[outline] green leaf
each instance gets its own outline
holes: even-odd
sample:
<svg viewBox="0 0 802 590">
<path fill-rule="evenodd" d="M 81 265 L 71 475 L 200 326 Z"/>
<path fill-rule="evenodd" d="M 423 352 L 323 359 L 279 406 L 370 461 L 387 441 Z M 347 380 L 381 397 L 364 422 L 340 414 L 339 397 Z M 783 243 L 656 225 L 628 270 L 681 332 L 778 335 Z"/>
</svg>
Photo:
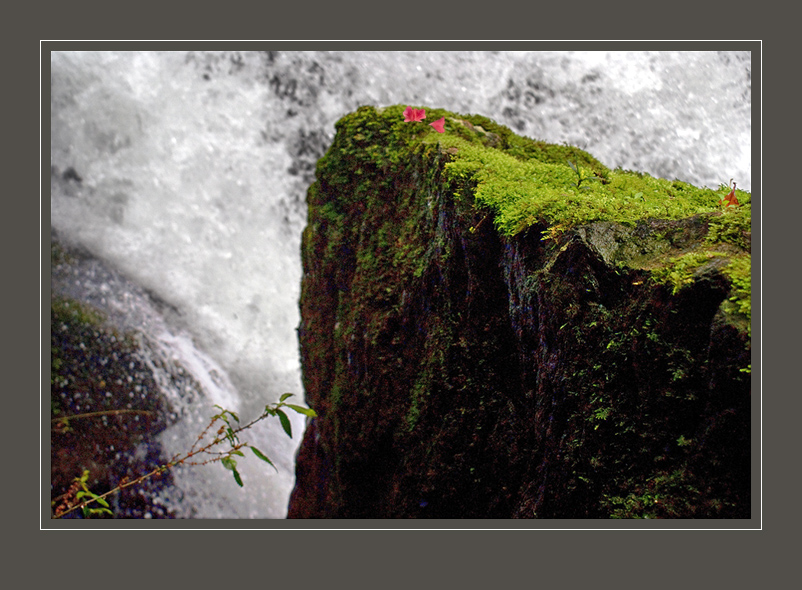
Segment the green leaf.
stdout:
<svg viewBox="0 0 802 590">
<path fill-rule="evenodd" d="M 290 420 L 282 410 L 278 409 L 277 408 L 276 412 L 281 422 L 283 428 L 290 438 L 292 438 L 291 425 Z"/>
<path fill-rule="evenodd" d="M 112 515 L 113 515 L 112 511 L 107 508 L 95 508 L 89 510 L 89 515 L 91 516 L 98 515 L 106 513 Z"/>
<path fill-rule="evenodd" d="M 286 399 L 295 395 L 292 393 L 285 393 L 280 397 L 279 402 L 283 402 Z"/>
<path fill-rule="evenodd" d="M 240 475 L 236 469 L 232 470 L 234 478 L 237 484 L 241 487 L 244 485 L 240 476 Z"/>
<path fill-rule="evenodd" d="M 236 460 L 235 460 L 230 457 L 225 457 L 221 459 L 221 462 L 224 467 L 229 470 L 236 471 Z"/>
<path fill-rule="evenodd" d="M 243 456 L 244 458 L 244 454 L 241 451 L 234 449 L 230 451 L 230 454 L 235 454 L 239 456 Z"/>
<path fill-rule="evenodd" d="M 310 408 L 307 408 L 300 406 L 292 404 L 284 404 L 288 407 L 294 410 L 298 413 L 311 417 L 317 417 L 316 412 Z"/>
<path fill-rule="evenodd" d="M 274 469 L 278 472 L 277 468 L 276 467 L 271 460 L 258 449 L 254 447 L 250 446 L 251 449 L 257 457 L 274 467 Z"/>
</svg>

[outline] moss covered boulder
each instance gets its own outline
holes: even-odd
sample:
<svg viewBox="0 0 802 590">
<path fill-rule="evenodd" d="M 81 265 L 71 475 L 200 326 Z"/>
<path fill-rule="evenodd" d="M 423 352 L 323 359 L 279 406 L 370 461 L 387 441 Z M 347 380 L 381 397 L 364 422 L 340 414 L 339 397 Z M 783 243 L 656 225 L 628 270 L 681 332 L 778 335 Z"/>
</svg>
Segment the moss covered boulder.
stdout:
<svg viewBox="0 0 802 590">
<path fill-rule="evenodd" d="M 338 121 L 334 142 L 317 166 L 317 180 L 308 190 L 308 224 L 303 235 L 300 343 L 306 399 L 320 416 L 309 423 L 298 457 L 289 518 L 746 518 L 750 517 L 751 309 L 751 194 L 735 190 L 738 206 L 723 200 L 731 187 L 714 190 L 607 167 L 580 149 L 523 138 L 483 117 L 427 108 L 425 121 L 404 122 L 403 105 L 380 109 L 364 107 Z M 444 118 L 443 133 L 427 123 Z"/>
</svg>

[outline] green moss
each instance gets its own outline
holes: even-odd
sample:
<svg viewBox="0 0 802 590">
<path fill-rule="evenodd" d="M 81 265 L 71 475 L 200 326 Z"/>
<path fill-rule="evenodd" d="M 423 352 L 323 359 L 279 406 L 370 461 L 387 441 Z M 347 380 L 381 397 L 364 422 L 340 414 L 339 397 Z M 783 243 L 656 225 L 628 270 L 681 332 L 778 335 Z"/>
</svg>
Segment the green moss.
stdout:
<svg viewBox="0 0 802 590">
<path fill-rule="evenodd" d="M 751 255 L 742 255 L 732 259 L 731 263 L 724 269 L 724 273 L 730 278 L 732 285 L 732 293 L 723 307 L 731 322 L 736 324 L 740 321 L 745 324 L 746 330 L 751 340 Z"/>
<path fill-rule="evenodd" d="M 415 186 L 441 187 L 448 198 L 459 200 L 465 195 L 475 196 L 467 205 L 482 214 L 481 223 L 493 223 L 502 236 L 512 236 L 534 226 L 545 227 L 544 239 L 557 239 L 568 230 L 596 222 L 611 222 L 607 238 L 594 237 L 598 246 L 624 267 L 649 269 L 655 282 L 668 284 L 675 293 L 694 282 L 706 268 L 719 271 L 732 281 L 733 289 L 726 307 L 730 317 L 751 318 L 751 283 L 749 276 L 751 233 L 751 194 L 736 190 L 740 206 L 723 211 L 719 202 L 729 187 L 713 190 L 630 171 L 609 169 L 587 153 L 572 146 L 551 144 L 519 136 L 487 118 L 427 108 L 425 122 L 403 122 L 404 104 L 378 109 L 366 105 L 338 121 L 334 145 L 318 163 L 318 177 L 337 188 L 339 198 L 321 202 L 319 194 L 326 194 L 326 186 L 314 184 L 308 196 L 316 233 L 325 223 L 328 240 L 323 258 L 333 262 L 341 258 L 342 248 L 351 245 L 357 253 L 352 288 L 361 292 L 364 298 L 389 309 L 381 315 L 383 322 L 400 306 L 401 292 L 387 287 L 419 279 L 436 254 L 448 257 L 441 235 L 433 234 L 427 248 L 417 236 L 423 215 L 417 195 L 404 192 L 401 170 L 411 169 L 412 160 L 445 160 L 444 166 L 430 165 L 419 168 L 443 175 L 414 181 Z M 702 218 L 702 242 L 681 237 L 682 228 L 653 232 L 645 252 L 642 237 L 631 229 L 639 222 L 654 220 L 683 220 L 697 216 Z M 420 379 L 404 422 L 410 430 L 418 422 L 425 399 L 426 379 Z M 439 134 L 427 123 L 445 117 L 445 133 Z M 396 222 L 370 225 L 390 217 Z M 341 397 L 335 394 L 331 400 L 338 406 Z"/>
<path fill-rule="evenodd" d="M 72 299 L 54 295 L 51 299 L 51 415 L 56 416 L 63 412 L 61 400 L 56 396 L 55 392 L 69 385 L 69 381 L 65 376 L 72 362 L 70 353 L 64 347 L 60 339 L 55 335 L 67 332 L 89 339 L 93 339 L 96 332 L 102 329 L 105 318 L 99 311 L 87 305 Z M 58 248 L 59 256 L 65 256 L 62 249 Z"/>
<path fill-rule="evenodd" d="M 449 155 L 450 161 L 446 166 L 447 180 L 458 185 L 468 182 L 474 186 L 477 205 L 488 207 L 494 212 L 496 225 L 504 235 L 513 235 L 536 223 L 546 222 L 549 226 L 566 228 L 596 221 L 611 221 L 627 223 L 649 218 L 680 219 L 696 214 L 720 212 L 721 192 L 620 169 L 610 170 L 584 151 L 565 145 L 549 144 L 515 135 L 509 129 L 478 115 L 458 115 L 442 109 L 426 109 L 426 121 L 405 123 L 403 117 L 404 105 L 382 108 L 362 107 L 338 121 L 336 145 L 319 162 L 320 171 L 325 169 L 333 183 L 344 174 L 359 176 L 369 169 L 401 163 L 420 148 L 436 146 Z M 751 217 L 750 194 L 736 190 L 741 206 L 735 215 L 714 226 L 712 240 L 730 240 L 736 231 L 735 223 L 748 227 Z M 329 166 L 333 152 L 352 163 L 351 170 L 332 170 Z M 445 133 L 439 134 L 425 122 L 446 118 Z"/>
<path fill-rule="evenodd" d="M 728 244 L 744 251 L 751 251 L 751 201 L 749 195 L 740 191 L 736 191 L 741 206 L 728 208 L 720 215 L 710 217 L 706 242 L 711 245 L 722 244 Z"/>
<path fill-rule="evenodd" d="M 337 122 L 337 142 L 317 166 L 332 182 L 345 181 L 355 184 L 353 199 L 365 199 L 359 206 L 363 209 L 376 205 L 374 196 L 383 189 L 372 185 L 368 171 L 396 167 L 408 160 L 411 154 L 430 157 L 432 148 L 447 155 L 444 181 L 455 199 L 470 192 L 475 195 L 475 206 L 489 210 L 500 233 L 511 236 L 537 224 L 546 226 L 544 238 L 555 238 L 568 229 L 594 222 L 612 222 L 629 225 L 642 220 L 657 219 L 679 220 L 696 215 L 709 216 L 708 248 L 673 257 L 660 263 L 655 278 L 676 288 L 689 283 L 694 272 L 720 252 L 733 253 L 749 249 L 751 242 L 751 195 L 743 191 L 735 191 L 741 207 L 728 208 L 723 213 L 719 202 L 728 188 L 722 185 L 718 191 L 620 169 L 610 170 L 587 153 L 572 146 L 551 144 L 522 137 L 482 116 L 457 114 L 441 109 L 426 109 L 426 122 L 403 122 L 403 104 L 381 109 L 362 107 Z M 742 281 L 734 295 L 741 310 L 750 299 L 748 288 Z M 421 250 L 398 251 L 396 263 L 408 258 L 421 260 Z M 445 133 L 437 133 L 427 122 L 446 118 Z M 379 247 L 394 246 L 386 240 Z M 348 162 L 348 170 L 340 166 L 342 162 Z"/>
<path fill-rule="evenodd" d="M 407 433 L 413 431 L 420 417 L 421 409 L 425 401 L 424 398 L 428 390 L 428 379 L 423 374 L 412 389 L 411 401 L 409 409 L 405 419 L 405 425 Z"/>
<path fill-rule="evenodd" d="M 93 307 L 72 299 L 59 296 L 54 296 L 51 301 L 51 321 L 53 329 L 63 326 L 69 326 L 74 325 L 82 329 L 98 329 L 102 327 L 105 320 L 104 315 Z"/>
<path fill-rule="evenodd" d="M 687 286 L 693 284 L 695 280 L 695 276 L 703 266 L 708 264 L 713 258 L 725 256 L 722 253 L 708 250 L 693 251 L 678 257 L 671 258 L 665 266 L 656 269 L 652 272 L 652 276 L 656 282 L 671 285 L 673 294 L 676 294 Z"/>
<path fill-rule="evenodd" d="M 741 195 L 742 200 L 747 201 L 742 207 L 729 210 L 720 215 L 710 216 L 708 224 L 708 232 L 704 242 L 695 249 L 680 256 L 671 258 L 661 266 L 652 270 L 652 277 L 656 282 L 671 285 L 674 295 L 693 282 L 706 268 L 716 266 L 731 284 L 731 291 L 727 299 L 722 305 L 722 310 L 730 323 L 746 333 L 751 341 L 751 204 L 747 200 L 749 195 Z"/>
<path fill-rule="evenodd" d="M 696 214 L 718 210 L 719 194 L 709 189 L 695 189 L 688 185 L 621 170 L 593 169 L 567 159 L 557 162 L 555 157 L 523 159 L 508 152 L 473 143 L 457 135 L 446 135 L 428 140 L 435 141 L 454 157 L 446 166 L 447 175 L 452 181 L 461 182 L 470 181 L 474 184 L 477 203 L 495 212 L 495 224 L 504 235 L 513 235 L 537 223 L 546 223 L 553 231 L 598 221 L 629 223 L 648 218 L 679 219 Z"/>
</svg>

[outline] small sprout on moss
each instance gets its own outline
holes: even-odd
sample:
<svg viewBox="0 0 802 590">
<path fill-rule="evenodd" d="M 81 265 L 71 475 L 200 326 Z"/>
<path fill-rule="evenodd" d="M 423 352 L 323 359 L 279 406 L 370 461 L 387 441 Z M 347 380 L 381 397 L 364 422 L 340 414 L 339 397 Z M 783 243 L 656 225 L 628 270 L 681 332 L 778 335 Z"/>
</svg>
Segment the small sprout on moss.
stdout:
<svg viewBox="0 0 802 590">
<path fill-rule="evenodd" d="M 572 184 L 574 186 L 583 190 L 591 190 L 589 186 L 582 187 L 581 185 L 583 181 L 600 181 L 601 178 L 594 176 L 583 176 L 581 170 L 578 166 L 578 164 L 569 160 L 568 163 L 573 170 L 577 176 L 577 182 Z"/>
</svg>

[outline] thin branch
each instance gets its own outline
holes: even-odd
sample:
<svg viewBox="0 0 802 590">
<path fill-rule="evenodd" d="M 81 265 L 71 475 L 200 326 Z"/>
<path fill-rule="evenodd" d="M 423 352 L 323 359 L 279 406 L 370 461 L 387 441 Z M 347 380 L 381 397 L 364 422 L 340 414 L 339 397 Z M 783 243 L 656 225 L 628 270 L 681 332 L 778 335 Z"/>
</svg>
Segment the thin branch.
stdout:
<svg viewBox="0 0 802 590">
<path fill-rule="evenodd" d="M 269 416 L 286 418 L 280 408 L 287 407 L 299 413 L 313 418 L 317 416 L 313 409 L 284 403 L 284 400 L 294 394 L 284 393 L 278 403 L 266 407 L 261 415 L 244 425 L 233 429 L 225 415 L 229 414 L 239 423 L 237 415 L 222 408 L 220 413 L 212 417 L 209 423 L 193 444 L 188 453 L 182 457 L 178 453 L 168 462 L 133 480 L 123 478 L 116 487 L 101 495 L 94 495 L 89 499 L 70 507 L 67 507 L 79 490 L 74 484 L 68 492 L 56 498 L 52 503 L 54 505 L 63 499 L 63 503 L 55 509 L 54 518 L 60 518 L 78 509 L 82 509 L 126 488 L 140 483 L 149 478 L 164 472 L 178 465 L 184 464 L 196 466 L 225 460 L 235 454 L 242 455 L 240 448 L 251 447 L 257 456 L 266 461 L 275 468 L 272 462 L 257 449 L 248 443 L 240 443 L 237 435 Z M 227 440 L 232 448 L 225 452 L 216 452 L 217 456 L 201 462 L 193 462 L 188 460 L 202 453 L 212 454 L 209 449 Z M 133 410 L 115 410 L 54 419 L 54 422 L 71 419 L 75 417 L 84 417 L 118 413 L 150 413 L 145 411 Z M 214 439 L 200 448 L 195 448 L 218 420 L 225 423 L 218 430 Z M 238 483 L 242 485 L 239 475 L 234 468 L 234 476 Z M 290 436 L 289 430 L 285 428 Z"/>
<path fill-rule="evenodd" d="M 196 450 L 190 452 L 185 456 L 180 458 L 176 456 L 168 462 L 133 480 L 123 480 L 114 488 L 102 494 L 73 506 L 62 512 L 57 512 L 54 518 L 61 518 L 74 511 L 85 507 L 99 499 L 103 499 L 126 488 L 140 483 L 156 475 L 164 472 L 180 464 L 201 465 L 221 460 L 223 456 L 231 453 L 221 453 L 221 457 L 216 457 L 201 463 L 186 462 L 191 458 L 199 454 L 206 452 L 213 447 L 227 440 L 227 436 L 218 436 L 208 444 Z M 235 435 L 249 428 L 261 420 L 269 416 L 268 411 L 247 424 L 232 431 Z M 201 434 L 195 444 L 201 439 L 215 421 L 222 418 L 216 416 Z M 231 448 L 237 450 L 248 444 L 241 444 Z"/>
<path fill-rule="evenodd" d="M 123 410 L 110 410 L 79 414 L 59 417 L 51 419 L 51 423 L 56 423 L 76 419 L 94 417 L 105 415 L 128 414 L 144 414 L 151 415 L 155 413 L 151 411 L 121 409 Z"/>
</svg>

